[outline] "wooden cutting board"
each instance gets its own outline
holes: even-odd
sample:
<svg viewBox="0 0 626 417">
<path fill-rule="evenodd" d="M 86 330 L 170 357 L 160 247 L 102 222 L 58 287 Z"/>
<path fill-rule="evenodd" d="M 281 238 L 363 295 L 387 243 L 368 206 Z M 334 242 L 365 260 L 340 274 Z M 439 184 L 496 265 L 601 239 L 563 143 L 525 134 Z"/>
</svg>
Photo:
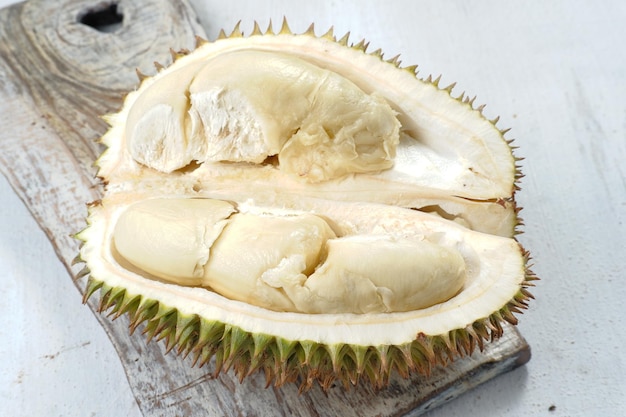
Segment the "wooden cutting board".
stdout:
<svg viewBox="0 0 626 417">
<path fill-rule="evenodd" d="M 196 35 L 204 36 L 204 31 L 187 1 L 151 0 L 119 1 L 114 3 L 92 0 L 58 1 L 33 0 L 0 10 L 0 169 L 47 235 L 81 294 L 86 283 L 71 262 L 78 250 L 77 242 L 70 236 L 83 228 L 87 202 L 99 199 L 101 190 L 95 178 L 94 161 L 102 150 L 96 141 L 107 129 L 100 116 L 118 110 L 125 94 L 137 85 L 136 68 L 147 74 L 154 73 L 153 61 L 168 64 L 171 60 L 169 49 L 194 48 Z M 296 386 L 265 389 L 264 375 L 253 375 L 241 384 L 230 372 L 214 378 L 211 364 L 201 369 L 191 367 L 190 360 L 164 353 L 164 346 L 156 342 L 146 343 L 141 331 L 129 336 L 127 319 L 123 317 L 113 321 L 96 313 L 120 357 L 143 416 L 221 415 L 326 416 L 383 416 L 418 415 L 455 397 L 477 385 L 527 362 L 531 356 L 529 346 L 513 327 L 505 326 L 505 336 L 498 341 L 445 369 L 438 369 L 429 377 L 393 378 L 388 388 L 377 391 L 366 385 L 348 390 L 336 385 L 326 394 L 317 388 L 298 396 Z M 95 312 L 95 299 L 88 306 Z M 76 302 L 82 297 L 77 291 Z"/>
</svg>

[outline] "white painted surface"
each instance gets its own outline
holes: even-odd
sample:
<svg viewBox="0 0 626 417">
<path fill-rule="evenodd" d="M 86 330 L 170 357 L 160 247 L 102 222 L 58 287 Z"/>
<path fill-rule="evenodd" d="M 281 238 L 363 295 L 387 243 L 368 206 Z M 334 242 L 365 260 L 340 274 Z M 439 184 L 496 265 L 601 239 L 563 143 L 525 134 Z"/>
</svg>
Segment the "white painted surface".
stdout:
<svg viewBox="0 0 626 417">
<path fill-rule="evenodd" d="M 401 52 L 404 64 L 419 64 L 422 75 L 443 73 L 442 85 L 457 81 L 456 93 L 478 94 L 477 102 L 489 104 L 485 111 L 489 117 L 501 115 L 500 127 L 513 127 L 508 136 L 516 138 L 526 177 L 519 197 L 527 227 L 520 239 L 534 255 L 535 270 L 542 279 L 534 291 L 537 299 L 521 320 L 520 328 L 533 350 L 533 360 L 524 367 L 492 381 L 433 412 L 428 416 L 626 416 L 626 369 L 623 301 L 626 297 L 626 137 L 626 55 L 623 50 L 626 39 L 626 3 L 615 1 L 534 1 L 521 2 L 475 1 L 334 2 L 272 1 L 197 1 L 192 1 L 211 40 L 222 27 L 229 29 L 240 19 L 245 32 L 250 32 L 254 18 L 264 27 L 271 17 L 276 29 L 286 15 L 294 32 L 303 31 L 313 20 L 320 33 L 333 24 L 338 35 L 350 30 L 354 42 L 366 36 L 373 50 L 381 47 L 389 58 Z M 81 305 L 80 298 L 45 237 L 2 177 L 0 193 L 0 328 L 0 416 L 140 416 L 115 351 L 89 309 Z M 105 367 L 92 367 L 93 361 L 109 364 Z M 0 7 L 13 2 L 0 0 Z"/>
</svg>

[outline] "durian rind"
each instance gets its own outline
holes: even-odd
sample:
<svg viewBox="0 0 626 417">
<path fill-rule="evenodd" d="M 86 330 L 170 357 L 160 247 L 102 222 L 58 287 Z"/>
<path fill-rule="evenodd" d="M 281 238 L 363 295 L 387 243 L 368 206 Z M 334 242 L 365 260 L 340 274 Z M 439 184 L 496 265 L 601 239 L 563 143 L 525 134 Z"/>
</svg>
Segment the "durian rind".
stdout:
<svg viewBox="0 0 626 417">
<path fill-rule="evenodd" d="M 495 146 L 497 154 L 509 156 L 491 166 L 501 183 L 487 186 L 479 181 L 475 189 L 488 189 L 485 194 L 477 195 L 462 190 L 430 189 L 410 181 L 406 189 L 394 178 L 390 181 L 400 192 L 367 199 L 369 205 L 386 204 L 421 209 L 459 222 L 472 229 L 506 237 L 513 237 L 520 222 L 514 196 L 521 175 L 504 131 L 496 127 L 497 118 L 489 121 L 466 95 L 452 96 L 453 85 L 440 89 L 438 79 L 418 80 L 415 66 L 401 68 L 397 56 L 386 61 L 391 71 L 377 64 L 384 60 L 380 50 L 366 54 L 366 42 L 348 46 L 348 35 L 338 40 L 331 31 L 316 37 L 312 27 L 302 35 L 294 35 L 285 23 L 276 34 L 270 27 L 264 34 L 256 24 L 250 37 L 244 37 L 237 26 L 231 35 L 221 34 L 216 42 L 199 41 L 197 51 L 173 53 L 175 61 L 167 70 L 158 65 L 159 72 L 153 77 L 144 77 L 138 90 L 129 94 L 121 111 L 105 118 L 112 127 L 100 140 L 108 147 L 97 162 L 99 174 L 106 181 L 108 197 L 90 206 L 87 228 L 76 236 L 82 243 L 78 261 L 88 263 L 79 276 L 89 276 L 84 301 L 100 291 L 99 309 L 115 317 L 126 314 L 130 317 L 132 331 L 142 326 L 148 337 L 165 340 L 167 351 L 174 350 L 201 366 L 214 359 L 216 373 L 232 369 L 241 380 L 256 370 L 264 370 L 268 385 L 298 381 L 304 391 L 317 382 L 326 390 L 336 381 L 350 386 L 367 379 L 376 387 L 385 386 L 394 371 L 405 377 L 412 372 L 429 374 L 432 368 L 483 348 L 484 344 L 502 336 L 502 322 L 517 323 L 516 315 L 525 309 L 531 296 L 528 290 L 537 278 L 528 268 L 529 254 L 514 240 L 485 235 L 486 240 L 503 244 L 513 260 L 506 264 L 505 276 L 515 277 L 503 283 L 491 282 L 494 298 L 485 303 L 486 309 L 468 302 L 473 296 L 464 290 L 460 297 L 420 311 L 371 315 L 342 314 L 338 315 L 281 313 L 230 300 L 209 291 L 182 287 L 150 279 L 122 264 L 106 244 L 111 228 L 124 205 L 136 198 L 149 198 L 161 195 L 244 200 L 249 190 L 234 185 L 244 177 L 267 188 L 265 193 L 256 195 L 255 204 L 298 209 L 303 190 L 288 178 L 278 176 L 268 167 L 219 169 L 214 177 L 210 164 L 174 173 L 167 178 L 138 164 L 124 150 L 123 127 L 130 108 L 141 92 L 169 71 L 222 51 L 255 48 L 293 53 L 315 63 L 319 62 L 345 75 L 348 67 L 353 82 L 369 91 L 372 79 L 385 84 L 390 82 L 416 87 L 405 96 L 385 96 L 396 110 L 407 132 L 414 135 L 424 126 L 442 126 L 428 120 L 442 103 L 455 109 L 446 115 L 447 123 L 472 126 L 479 146 Z M 364 193 L 346 191 L 387 181 L 383 172 L 358 183 L 346 178 L 326 189 L 324 184 L 306 188 L 306 199 L 343 200 L 348 205 L 361 200 Z M 433 104 L 434 111 L 405 115 L 421 107 L 420 99 Z M 336 49 L 344 61 L 331 63 L 324 56 Z M 111 209 L 130 189 L 136 194 L 116 209 Z M 371 71 L 368 82 L 359 81 L 364 68 Z M 464 228 L 442 219 L 453 230 Z M 469 148 L 456 144 L 460 153 Z M 478 299 L 485 288 L 476 288 Z"/>
<path fill-rule="evenodd" d="M 233 301 L 211 291 L 160 282 L 124 261 L 115 250 L 113 231 L 118 218 L 132 204 L 150 197 L 140 194 L 115 194 L 90 210 L 91 225 L 77 236 L 86 243 L 81 247 L 81 258 L 90 265 L 91 274 L 104 280 L 111 286 L 126 287 L 131 293 L 144 294 L 169 305 L 176 304 L 176 299 L 186 299 L 184 306 L 178 307 L 188 314 L 193 313 L 223 321 L 252 332 L 273 327 L 272 323 L 281 322 L 274 334 L 290 340 L 301 340 L 302 324 L 306 323 L 308 337 L 318 343 L 331 344 L 340 343 L 365 344 L 365 340 L 375 344 L 400 344 L 411 340 L 418 333 L 437 335 L 450 328 L 462 328 L 474 321 L 489 315 L 493 305 L 504 305 L 516 292 L 523 281 L 525 264 L 522 250 L 516 240 L 476 232 L 442 219 L 413 210 L 367 203 L 340 203 L 302 199 L 300 208 L 326 219 L 339 236 L 381 234 L 400 238 L 405 237 L 424 238 L 442 236 L 447 246 L 457 248 L 464 257 L 469 272 L 463 289 L 458 295 L 433 307 L 407 312 L 373 314 L 294 314 L 272 311 Z M 352 327 L 350 332 L 338 332 L 334 326 L 340 323 Z M 263 212 L 263 208 L 253 207 L 245 210 Z M 375 325 L 383 327 L 385 331 L 373 331 Z"/>
<path fill-rule="evenodd" d="M 528 299 L 533 298 L 526 288 L 537 278 L 528 270 L 524 283 L 511 300 L 488 316 L 473 322 L 462 328 L 454 329 L 438 335 L 416 334 L 412 341 L 400 344 L 363 345 L 344 343 L 324 344 L 308 340 L 296 341 L 265 333 L 248 331 L 219 319 L 207 319 L 203 315 L 183 313 L 180 308 L 170 307 L 148 296 L 131 294 L 125 287 L 112 287 L 90 275 L 84 298 L 85 302 L 96 292 L 100 291 L 99 311 L 115 318 L 125 314 L 129 316 L 131 333 L 141 326 L 149 339 L 164 340 L 167 352 L 173 351 L 184 357 L 191 356 L 193 365 L 204 366 L 214 358 L 214 375 L 232 369 L 240 380 L 258 370 L 265 372 L 267 385 L 280 386 L 288 382 L 299 382 L 301 390 L 309 390 L 316 381 L 324 389 L 328 389 L 337 381 L 345 386 L 356 385 L 361 380 L 369 381 L 375 388 L 385 387 L 394 371 L 406 378 L 412 371 L 428 376 L 434 367 L 446 364 L 461 357 L 470 355 L 477 349 L 482 350 L 485 343 L 498 339 L 503 333 L 502 322 L 517 324 L 516 314 L 527 308 Z"/>
<path fill-rule="evenodd" d="M 452 86 L 440 88 L 438 79 L 419 80 L 413 67 L 401 68 L 397 58 L 384 63 L 381 52 L 366 53 L 364 43 L 346 47 L 348 38 L 336 39 L 332 33 L 317 37 L 309 31 L 302 35 L 296 35 L 287 30 L 261 35 L 256 29 L 251 36 L 243 37 L 241 33 L 213 42 L 202 42 L 193 53 L 179 55 L 172 65 L 143 80 L 139 88 L 128 95 L 121 112 L 106 117 L 112 127 L 101 140 L 108 147 L 97 162 L 100 175 L 109 181 L 111 193 L 117 188 L 128 189 L 134 187 L 133 178 L 149 181 L 152 176 L 161 182 L 163 175 L 136 162 L 124 150 L 127 145 L 124 130 L 127 118 L 138 98 L 153 85 L 173 72 L 226 53 L 245 50 L 270 51 L 293 55 L 336 72 L 351 80 L 366 92 L 379 91 L 397 112 L 402 125 L 401 141 L 393 169 L 367 175 L 349 176 L 336 181 L 327 181 L 316 184 L 304 184 L 267 165 L 225 164 L 204 164 L 194 169 L 171 173 L 177 183 L 210 190 L 252 183 L 275 192 L 289 190 L 322 198 L 372 201 L 414 208 L 439 207 L 450 217 L 462 219 L 478 230 L 505 236 L 514 235 L 517 224 L 517 209 L 513 198 L 518 170 L 508 142 L 503 139 L 504 131 L 495 126 L 496 120 L 488 120 L 482 113 L 482 106 L 474 108 L 474 100 L 464 96 L 452 97 Z M 478 155 L 479 159 L 466 163 L 456 163 Z M 500 155 L 495 159 L 479 155 Z M 407 155 L 405 149 L 414 149 Z"/>
</svg>

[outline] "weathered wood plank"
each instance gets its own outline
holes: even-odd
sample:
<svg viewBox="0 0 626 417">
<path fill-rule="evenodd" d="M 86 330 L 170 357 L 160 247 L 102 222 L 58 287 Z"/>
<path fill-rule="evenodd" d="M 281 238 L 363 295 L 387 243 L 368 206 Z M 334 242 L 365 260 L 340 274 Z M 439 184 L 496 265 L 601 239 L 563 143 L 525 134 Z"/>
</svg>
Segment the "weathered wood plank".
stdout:
<svg viewBox="0 0 626 417">
<path fill-rule="evenodd" d="M 0 11 L 0 141 L 0 168 L 50 239 L 59 257 L 73 277 L 79 271 L 70 264 L 77 252 L 77 243 L 71 236 L 84 226 L 85 203 L 99 198 L 100 193 L 92 164 L 101 150 L 96 140 L 107 128 L 99 116 L 118 109 L 125 93 L 137 84 L 135 68 L 151 74 L 153 60 L 166 63 L 170 60 L 168 48 L 193 48 L 196 36 L 204 33 L 188 3 L 163 0 L 118 1 L 117 10 L 109 9 L 109 4 L 83 0 L 52 2 L 33 0 Z M 295 386 L 265 389 L 264 375 L 254 375 L 241 384 L 229 372 L 214 378 L 211 365 L 203 369 L 191 368 L 189 359 L 164 354 L 161 344 L 146 342 L 140 333 L 129 337 L 126 317 L 113 321 L 96 314 L 119 354 L 132 389 L 144 415 L 284 415 L 309 416 L 313 415 L 374 416 L 417 415 L 450 399 L 478 384 L 526 362 L 530 355 L 529 347 L 516 330 L 507 326 L 505 336 L 497 342 L 446 369 L 438 369 L 429 377 L 393 378 L 389 388 L 375 392 L 367 385 L 347 391 L 342 387 L 334 387 L 326 394 L 317 389 L 299 396 Z M 79 22 L 82 16 L 100 10 L 109 13 L 108 17 L 123 14 L 120 26 L 94 28 Z M 84 279 L 75 281 L 80 292 L 84 291 Z"/>
</svg>

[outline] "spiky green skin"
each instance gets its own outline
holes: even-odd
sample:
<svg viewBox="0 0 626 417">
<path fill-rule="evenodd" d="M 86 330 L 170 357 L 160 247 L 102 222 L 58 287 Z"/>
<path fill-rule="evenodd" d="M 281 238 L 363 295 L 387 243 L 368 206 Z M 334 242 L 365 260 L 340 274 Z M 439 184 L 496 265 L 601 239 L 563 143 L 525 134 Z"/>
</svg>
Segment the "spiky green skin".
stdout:
<svg viewBox="0 0 626 417">
<path fill-rule="evenodd" d="M 327 345 L 309 341 L 292 341 L 268 334 L 250 333 L 238 327 L 194 315 L 183 314 L 174 307 L 168 306 L 140 294 L 130 294 L 125 288 L 108 286 L 104 280 L 92 275 L 86 266 L 79 274 L 80 278 L 89 276 L 83 300 L 85 304 L 96 292 L 100 293 L 98 312 L 109 314 L 114 319 L 126 314 L 129 318 L 131 334 L 140 326 L 149 340 L 164 340 L 167 352 L 173 351 L 184 357 L 191 357 L 193 365 L 202 367 L 214 359 L 215 374 L 231 370 L 242 380 L 254 372 L 263 371 L 268 385 L 280 386 L 288 382 L 298 382 L 301 391 L 308 390 L 317 382 L 325 391 L 338 381 L 345 386 L 355 385 L 362 381 L 369 381 L 375 388 L 385 387 L 394 371 L 405 378 L 413 371 L 427 376 L 436 367 L 483 349 L 486 343 L 499 338 L 503 333 L 502 322 L 517 324 L 515 315 L 527 308 L 529 299 L 533 298 L 528 290 L 538 278 L 526 267 L 525 278 L 517 293 L 509 302 L 494 311 L 491 315 L 475 321 L 470 325 L 438 335 L 418 334 L 413 341 L 400 345 L 365 346 L 346 344 Z M 454 83 L 444 88 L 439 87 L 440 77 L 435 79 L 429 76 L 425 81 L 446 92 L 454 99 L 483 115 L 483 106 L 475 106 L 474 99 L 462 94 L 456 98 L 451 95 Z M 321 37 L 351 48 L 366 52 L 368 45 L 364 40 L 356 44 L 348 45 L 349 33 L 337 40 L 331 29 Z M 516 215 L 516 226 L 512 234 L 519 234 L 522 221 L 517 215 L 520 209 L 515 205 L 514 192 L 519 190 L 520 168 L 516 165 L 513 195 L 505 203 L 511 204 Z M 400 67 L 400 60 L 396 56 L 385 61 L 417 77 L 417 66 Z M 264 33 L 256 23 L 251 35 L 274 35 L 271 24 Z M 219 39 L 243 36 L 238 24 L 230 35 L 220 32 Z M 292 34 L 285 20 L 278 34 Z M 174 60 L 189 53 L 189 51 L 172 52 Z M 503 137 L 507 131 L 496 128 L 497 118 L 490 121 Z M 315 36 L 312 25 L 303 35 Z M 377 50 L 369 53 L 383 59 L 382 51 Z M 198 37 L 198 45 L 208 42 Z M 157 71 L 165 67 L 156 63 Z M 524 251 L 527 266 L 529 255 Z M 147 77 L 138 72 L 140 80 Z M 512 140 L 505 140 L 511 146 Z M 516 163 L 522 159 L 515 157 Z"/>
<path fill-rule="evenodd" d="M 205 319 L 197 315 L 186 315 L 173 308 L 141 295 L 129 294 L 125 288 L 107 286 L 104 282 L 90 275 L 84 297 L 84 303 L 96 292 L 100 291 L 99 313 L 107 313 L 115 319 L 124 314 L 129 316 L 131 334 L 141 325 L 145 325 L 143 332 L 149 339 L 164 340 L 167 352 L 173 351 L 184 357 L 191 355 L 193 364 L 202 367 L 215 357 L 215 374 L 232 369 L 240 380 L 257 371 L 264 371 L 268 387 L 273 382 L 277 387 L 289 382 L 299 382 L 301 391 L 307 391 L 317 381 L 325 391 L 338 381 L 345 386 L 356 385 L 363 379 L 377 388 L 385 387 L 394 371 L 405 378 L 414 371 L 427 376 L 434 366 L 446 364 L 456 358 L 471 355 L 476 348 L 482 350 L 485 343 L 499 338 L 503 332 L 501 323 L 506 322 L 514 325 L 518 322 L 514 315 L 527 308 L 529 299 L 533 298 L 528 289 L 537 278 L 531 271 L 527 270 L 525 281 L 519 291 L 511 301 L 491 315 L 464 328 L 452 330 L 446 334 L 434 336 L 419 335 L 410 343 L 401 345 L 359 346 L 345 344 L 329 346 L 307 341 L 290 341 L 270 335 L 250 333 L 231 325 Z"/>
</svg>

